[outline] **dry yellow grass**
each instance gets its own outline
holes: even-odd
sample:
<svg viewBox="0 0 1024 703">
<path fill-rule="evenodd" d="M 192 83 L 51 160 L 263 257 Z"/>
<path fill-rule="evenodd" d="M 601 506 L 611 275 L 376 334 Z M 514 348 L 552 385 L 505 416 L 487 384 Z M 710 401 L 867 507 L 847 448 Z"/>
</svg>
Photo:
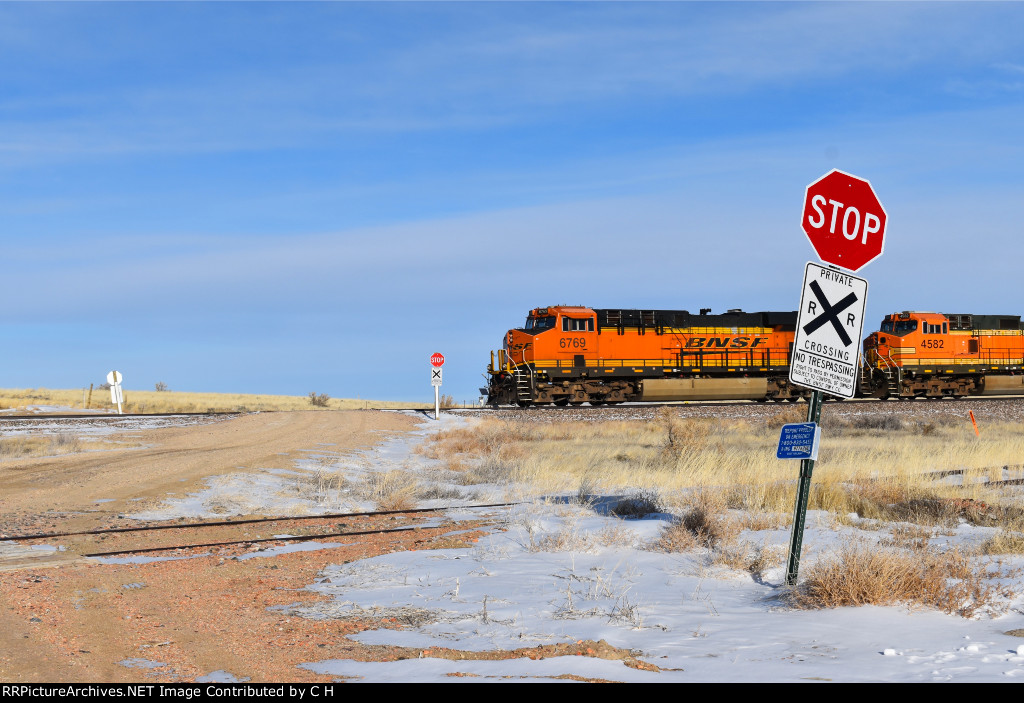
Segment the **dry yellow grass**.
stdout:
<svg viewBox="0 0 1024 703">
<path fill-rule="evenodd" d="M 62 433 L 48 436 L 14 436 L 0 439 L 0 461 L 8 459 L 19 459 L 34 457 L 56 456 L 81 452 L 110 449 L 115 445 L 111 442 L 100 439 L 91 439 L 78 437 L 71 433 Z M 122 442 L 116 444 L 119 448 L 136 445 Z"/>
<path fill-rule="evenodd" d="M 686 496 L 698 492 L 716 496 L 728 508 L 757 513 L 788 513 L 794 505 L 797 462 L 778 461 L 775 454 L 779 430 L 774 424 L 722 419 L 682 419 L 668 411 L 656 421 L 561 422 L 537 423 L 485 420 L 476 427 L 438 434 L 427 453 L 455 464 L 501 466 L 503 474 L 542 493 L 576 493 L 582 485 L 590 492 L 617 493 L 640 489 L 656 490 L 670 508 L 684 509 Z M 981 438 L 962 425 L 927 426 L 910 419 L 882 430 L 856 425 L 827 427 L 815 471 L 809 508 L 825 510 L 842 517 L 852 512 L 866 518 L 942 524 L 962 517 L 974 521 L 982 518 L 983 506 L 997 504 L 1000 496 L 974 479 L 991 472 L 987 468 L 1019 463 L 1024 455 L 1024 439 L 1017 424 L 989 424 Z M 955 468 L 969 469 L 965 486 L 934 479 L 927 472 Z"/>
<path fill-rule="evenodd" d="M 311 405 L 309 396 L 295 396 L 134 390 L 126 388 L 122 407 L 125 412 L 140 413 L 242 411 L 337 410 L 365 409 L 426 408 L 432 405 L 390 401 L 332 398 L 322 408 Z M 0 389 L 0 409 L 24 409 L 30 406 L 41 405 L 75 409 L 84 409 L 117 410 L 111 402 L 109 390 L 93 389 L 90 404 L 88 389 L 39 389 Z"/>
<path fill-rule="evenodd" d="M 832 557 L 819 560 L 808 571 L 802 584 L 788 595 L 788 599 L 795 607 L 811 609 L 866 605 L 893 605 L 898 604 L 924 606 L 967 617 L 982 609 L 996 606 L 998 601 L 1008 595 L 992 580 L 993 574 L 985 563 L 979 564 L 968 555 L 958 550 L 942 551 L 882 549 L 867 543 L 850 545 Z"/>
</svg>

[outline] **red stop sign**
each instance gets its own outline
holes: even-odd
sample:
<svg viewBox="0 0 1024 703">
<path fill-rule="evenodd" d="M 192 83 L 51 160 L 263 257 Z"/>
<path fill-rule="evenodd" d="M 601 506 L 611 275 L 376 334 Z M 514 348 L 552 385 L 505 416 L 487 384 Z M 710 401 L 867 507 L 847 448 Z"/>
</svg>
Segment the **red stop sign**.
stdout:
<svg viewBox="0 0 1024 703">
<path fill-rule="evenodd" d="M 887 215 L 868 181 L 834 169 L 807 187 L 801 224 L 817 254 L 822 261 L 856 271 L 883 253 Z"/>
<path fill-rule="evenodd" d="M 430 363 L 435 367 L 439 367 L 443 366 L 445 359 L 442 353 L 434 353 L 430 358 Z"/>
</svg>

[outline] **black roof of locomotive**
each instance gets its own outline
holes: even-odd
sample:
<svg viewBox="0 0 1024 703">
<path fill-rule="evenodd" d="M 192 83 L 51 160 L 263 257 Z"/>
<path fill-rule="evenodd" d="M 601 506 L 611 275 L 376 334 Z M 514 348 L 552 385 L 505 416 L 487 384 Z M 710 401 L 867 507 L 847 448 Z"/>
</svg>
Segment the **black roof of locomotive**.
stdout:
<svg viewBox="0 0 1024 703">
<path fill-rule="evenodd" d="M 685 310 L 640 310 L 596 309 L 598 327 L 772 327 L 779 326 L 795 328 L 797 311 L 776 311 L 746 312 L 737 309 L 718 314 L 703 313 L 695 314 Z"/>
<path fill-rule="evenodd" d="M 960 314 L 943 314 L 950 320 L 950 329 L 967 330 L 1024 330 L 1020 315 L 986 315 Z"/>
</svg>

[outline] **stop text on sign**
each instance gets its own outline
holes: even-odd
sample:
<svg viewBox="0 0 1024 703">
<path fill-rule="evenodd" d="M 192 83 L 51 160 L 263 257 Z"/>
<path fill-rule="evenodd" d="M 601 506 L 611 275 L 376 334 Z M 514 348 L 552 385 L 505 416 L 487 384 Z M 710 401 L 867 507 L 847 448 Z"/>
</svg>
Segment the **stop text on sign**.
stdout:
<svg viewBox="0 0 1024 703">
<path fill-rule="evenodd" d="M 807 186 L 802 215 L 801 226 L 821 260 L 829 264 L 856 271 L 882 254 L 888 217 L 868 181 L 838 170 L 833 170 Z"/>
<path fill-rule="evenodd" d="M 821 209 L 826 203 L 831 207 L 831 214 L 829 232 L 835 234 L 840 211 L 844 211 L 841 220 L 841 233 L 848 240 L 854 241 L 861 234 L 861 244 L 867 244 L 869 235 L 879 233 L 881 226 L 881 220 L 879 216 L 867 211 L 863 216 L 856 206 L 829 199 L 822 195 L 816 195 L 812 197 L 810 205 L 816 214 L 809 217 L 809 223 L 812 228 L 819 229 L 823 226 L 826 220 L 826 213 Z"/>
</svg>

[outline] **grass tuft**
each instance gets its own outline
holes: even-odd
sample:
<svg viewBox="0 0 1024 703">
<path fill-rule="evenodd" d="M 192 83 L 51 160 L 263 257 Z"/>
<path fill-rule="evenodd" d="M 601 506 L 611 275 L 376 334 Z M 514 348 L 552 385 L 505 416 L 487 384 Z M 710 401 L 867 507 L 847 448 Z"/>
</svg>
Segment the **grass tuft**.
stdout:
<svg viewBox="0 0 1024 703">
<path fill-rule="evenodd" d="M 991 582 L 986 565 L 975 566 L 969 556 L 960 550 L 941 552 L 917 549 L 910 551 L 859 543 L 847 547 L 832 556 L 820 559 L 805 572 L 804 581 L 786 596 L 790 603 L 797 608 L 812 609 L 868 605 L 904 605 L 934 608 L 947 613 L 970 617 L 984 609 L 997 610 L 1002 607 L 1000 601 L 1006 594 Z"/>
</svg>

